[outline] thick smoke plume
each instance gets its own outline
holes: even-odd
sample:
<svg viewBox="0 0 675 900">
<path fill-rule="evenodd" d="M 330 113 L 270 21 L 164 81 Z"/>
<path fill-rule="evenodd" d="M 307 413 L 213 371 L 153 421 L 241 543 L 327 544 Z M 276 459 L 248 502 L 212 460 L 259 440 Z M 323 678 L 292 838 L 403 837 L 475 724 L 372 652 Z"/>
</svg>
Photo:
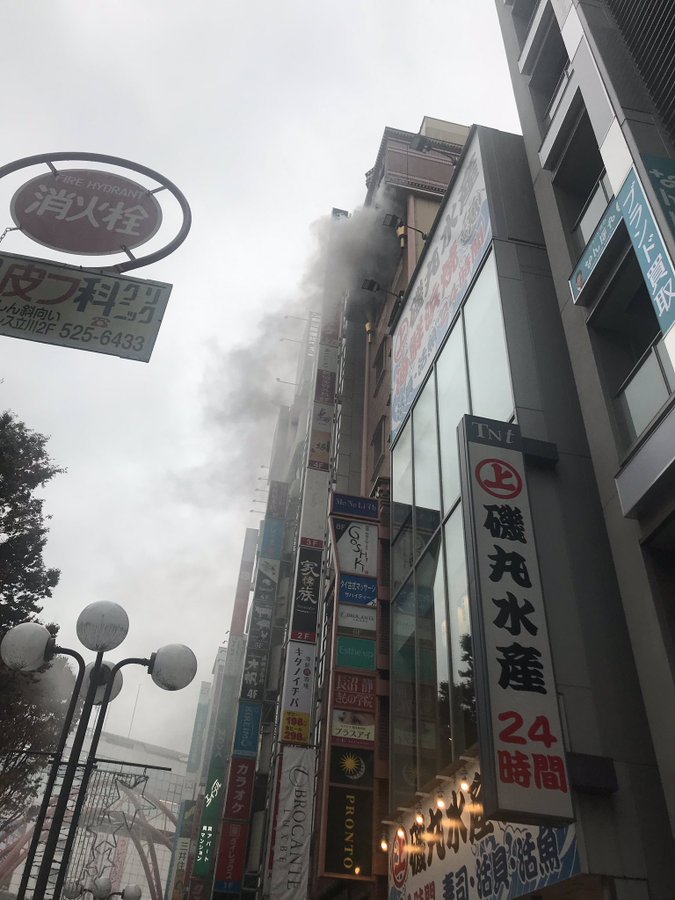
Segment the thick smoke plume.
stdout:
<svg viewBox="0 0 675 900">
<path fill-rule="evenodd" d="M 361 290 L 363 278 L 373 279 L 388 287 L 397 256 L 397 240 L 391 229 L 382 227 L 383 209 L 377 205 L 357 209 L 349 218 L 324 217 L 312 225 L 316 247 L 296 296 L 281 308 L 263 315 L 254 328 L 250 341 L 225 349 L 214 342 L 208 348 L 208 360 L 205 373 L 206 418 L 212 438 L 211 457 L 204 467 L 182 480 L 183 487 L 192 502 L 214 506 L 249 503 L 261 472 L 260 466 L 268 464 L 279 406 L 291 404 L 294 387 L 276 380 L 294 381 L 300 344 L 281 341 L 285 336 L 297 341 L 302 336 L 304 324 L 296 319 L 306 319 L 310 312 L 321 312 L 327 305 L 344 303 L 345 293 L 349 292 L 351 310 L 363 304 L 363 322 L 369 317 L 365 307 L 374 303 L 373 295 Z M 391 209 L 385 198 L 381 206 Z"/>
</svg>

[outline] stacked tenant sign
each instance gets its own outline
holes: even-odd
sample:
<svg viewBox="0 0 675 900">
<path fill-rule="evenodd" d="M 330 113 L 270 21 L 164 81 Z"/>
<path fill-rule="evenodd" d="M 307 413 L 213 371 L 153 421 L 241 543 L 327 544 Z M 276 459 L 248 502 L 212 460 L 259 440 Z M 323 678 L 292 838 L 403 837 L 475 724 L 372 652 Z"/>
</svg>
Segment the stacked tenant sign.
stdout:
<svg viewBox="0 0 675 900">
<path fill-rule="evenodd" d="M 276 762 L 276 782 L 268 853 L 267 878 L 270 900 L 295 900 L 306 895 L 308 882 L 316 752 L 312 744 L 312 711 L 314 696 L 317 629 L 329 480 L 330 430 L 334 414 L 337 370 L 337 350 L 339 334 L 339 309 L 328 297 L 324 300 L 316 359 L 313 399 L 308 417 L 309 444 L 306 459 L 289 635 L 286 651 L 279 738 L 281 747 Z M 338 221 L 342 214 L 336 210 L 333 217 Z"/>
<path fill-rule="evenodd" d="M 377 718 L 376 689 L 376 647 L 379 502 L 375 499 L 332 494 L 331 521 L 335 560 L 337 600 L 333 622 L 333 669 L 330 676 L 331 698 L 329 710 L 330 734 L 325 772 L 324 807 L 321 832 L 321 874 L 327 877 L 369 877 L 372 872 L 374 758 Z"/>
<path fill-rule="evenodd" d="M 240 890 L 243 878 L 251 812 L 268 660 L 271 643 L 271 634 L 279 577 L 280 560 L 282 554 L 287 496 L 287 484 L 273 481 L 270 485 L 266 513 L 262 529 L 259 560 L 250 615 L 233 746 L 223 812 L 223 817 L 214 887 L 217 892 L 236 893 Z"/>
</svg>

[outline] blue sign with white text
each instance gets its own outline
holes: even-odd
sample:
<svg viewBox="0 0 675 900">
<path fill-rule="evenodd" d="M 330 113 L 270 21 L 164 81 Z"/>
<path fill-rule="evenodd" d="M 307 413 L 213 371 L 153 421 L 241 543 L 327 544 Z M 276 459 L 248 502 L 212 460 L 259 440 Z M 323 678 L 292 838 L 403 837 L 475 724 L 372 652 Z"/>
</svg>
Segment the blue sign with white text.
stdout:
<svg viewBox="0 0 675 900">
<path fill-rule="evenodd" d="M 284 535 L 284 520 L 280 519 L 276 519 L 266 518 L 263 525 L 263 530 L 260 554 L 262 558 L 273 560 L 279 560 L 282 554 Z"/>
<path fill-rule="evenodd" d="M 379 502 L 377 499 L 333 493 L 332 510 L 333 514 L 351 517 L 359 517 L 374 520 L 379 520 Z"/>
<path fill-rule="evenodd" d="M 340 602 L 358 605 L 371 606 L 376 606 L 377 602 L 377 580 L 374 578 L 356 575 L 340 575 L 339 579 L 338 598 Z"/>
<path fill-rule="evenodd" d="M 238 711 L 233 750 L 233 754 L 248 757 L 253 757 L 257 756 L 262 707 L 260 703 L 245 701 L 240 701 Z"/>
<path fill-rule="evenodd" d="M 675 322 L 675 270 L 669 254 L 662 239 L 649 204 L 635 169 L 631 170 L 615 200 L 611 202 L 585 250 L 569 282 L 574 302 L 578 301 L 587 281 L 620 222 L 624 222 L 663 334 L 667 333 Z"/>
</svg>

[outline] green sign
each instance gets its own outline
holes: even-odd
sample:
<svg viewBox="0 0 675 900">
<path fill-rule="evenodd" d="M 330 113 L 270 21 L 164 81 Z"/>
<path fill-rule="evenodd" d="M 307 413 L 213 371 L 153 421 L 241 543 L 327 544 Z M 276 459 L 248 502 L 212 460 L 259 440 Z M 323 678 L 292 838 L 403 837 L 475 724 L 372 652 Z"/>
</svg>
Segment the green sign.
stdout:
<svg viewBox="0 0 675 900">
<path fill-rule="evenodd" d="M 375 641 L 371 640 L 344 636 L 339 636 L 337 648 L 337 667 L 344 668 L 375 670 L 376 666 L 376 660 Z"/>
</svg>

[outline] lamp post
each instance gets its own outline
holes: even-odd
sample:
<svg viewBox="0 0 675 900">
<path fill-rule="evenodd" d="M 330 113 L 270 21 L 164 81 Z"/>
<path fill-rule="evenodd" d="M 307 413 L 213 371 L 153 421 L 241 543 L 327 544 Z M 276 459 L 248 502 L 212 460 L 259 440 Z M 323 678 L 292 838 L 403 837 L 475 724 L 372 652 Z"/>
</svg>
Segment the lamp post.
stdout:
<svg viewBox="0 0 675 900">
<path fill-rule="evenodd" d="M 120 891 L 113 891 L 110 879 L 106 876 L 101 878 L 90 878 L 85 881 L 80 880 L 66 883 L 63 889 L 64 896 L 70 900 L 83 896 L 88 893 L 96 900 L 110 900 L 111 897 L 118 896 L 126 900 L 139 900 L 142 896 L 142 888 L 136 884 L 132 884 Z"/>
<path fill-rule="evenodd" d="M 83 804 L 87 781 L 95 761 L 95 754 L 108 702 L 121 690 L 121 667 L 132 662 L 145 665 L 157 684 L 167 690 L 175 690 L 188 685 L 196 673 L 197 662 L 191 650 L 183 645 L 170 645 L 157 651 L 148 659 L 129 659 L 112 666 L 103 660 L 104 653 L 119 646 L 128 634 L 129 619 L 121 605 L 107 601 L 99 601 L 88 605 L 77 619 L 77 637 L 86 648 L 96 653 L 95 661 L 85 668 L 81 654 L 67 648 L 58 647 L 47 629 L 37 623 L 23 623 L 9 630 L 0 644 L 0 657 L 9 668 L 25 672 L 37 670 L 56 653 L 72 656 L 78 662 L 78 674 L 50 771 L 17 898 L 23 900 L 55 783 L 80 690 L 86 683 L 86 694 L 55 807 L 33 893 L 35 900 L 45 898 L 63 824 L 93 707 L 100 704 L 101 709 L 92 746 L 89 752 L 53 894 L 56 899 L 62 887 L 78 816 Z M 126 900 L 134 900 L 129 894 Z"/>
</svg>

